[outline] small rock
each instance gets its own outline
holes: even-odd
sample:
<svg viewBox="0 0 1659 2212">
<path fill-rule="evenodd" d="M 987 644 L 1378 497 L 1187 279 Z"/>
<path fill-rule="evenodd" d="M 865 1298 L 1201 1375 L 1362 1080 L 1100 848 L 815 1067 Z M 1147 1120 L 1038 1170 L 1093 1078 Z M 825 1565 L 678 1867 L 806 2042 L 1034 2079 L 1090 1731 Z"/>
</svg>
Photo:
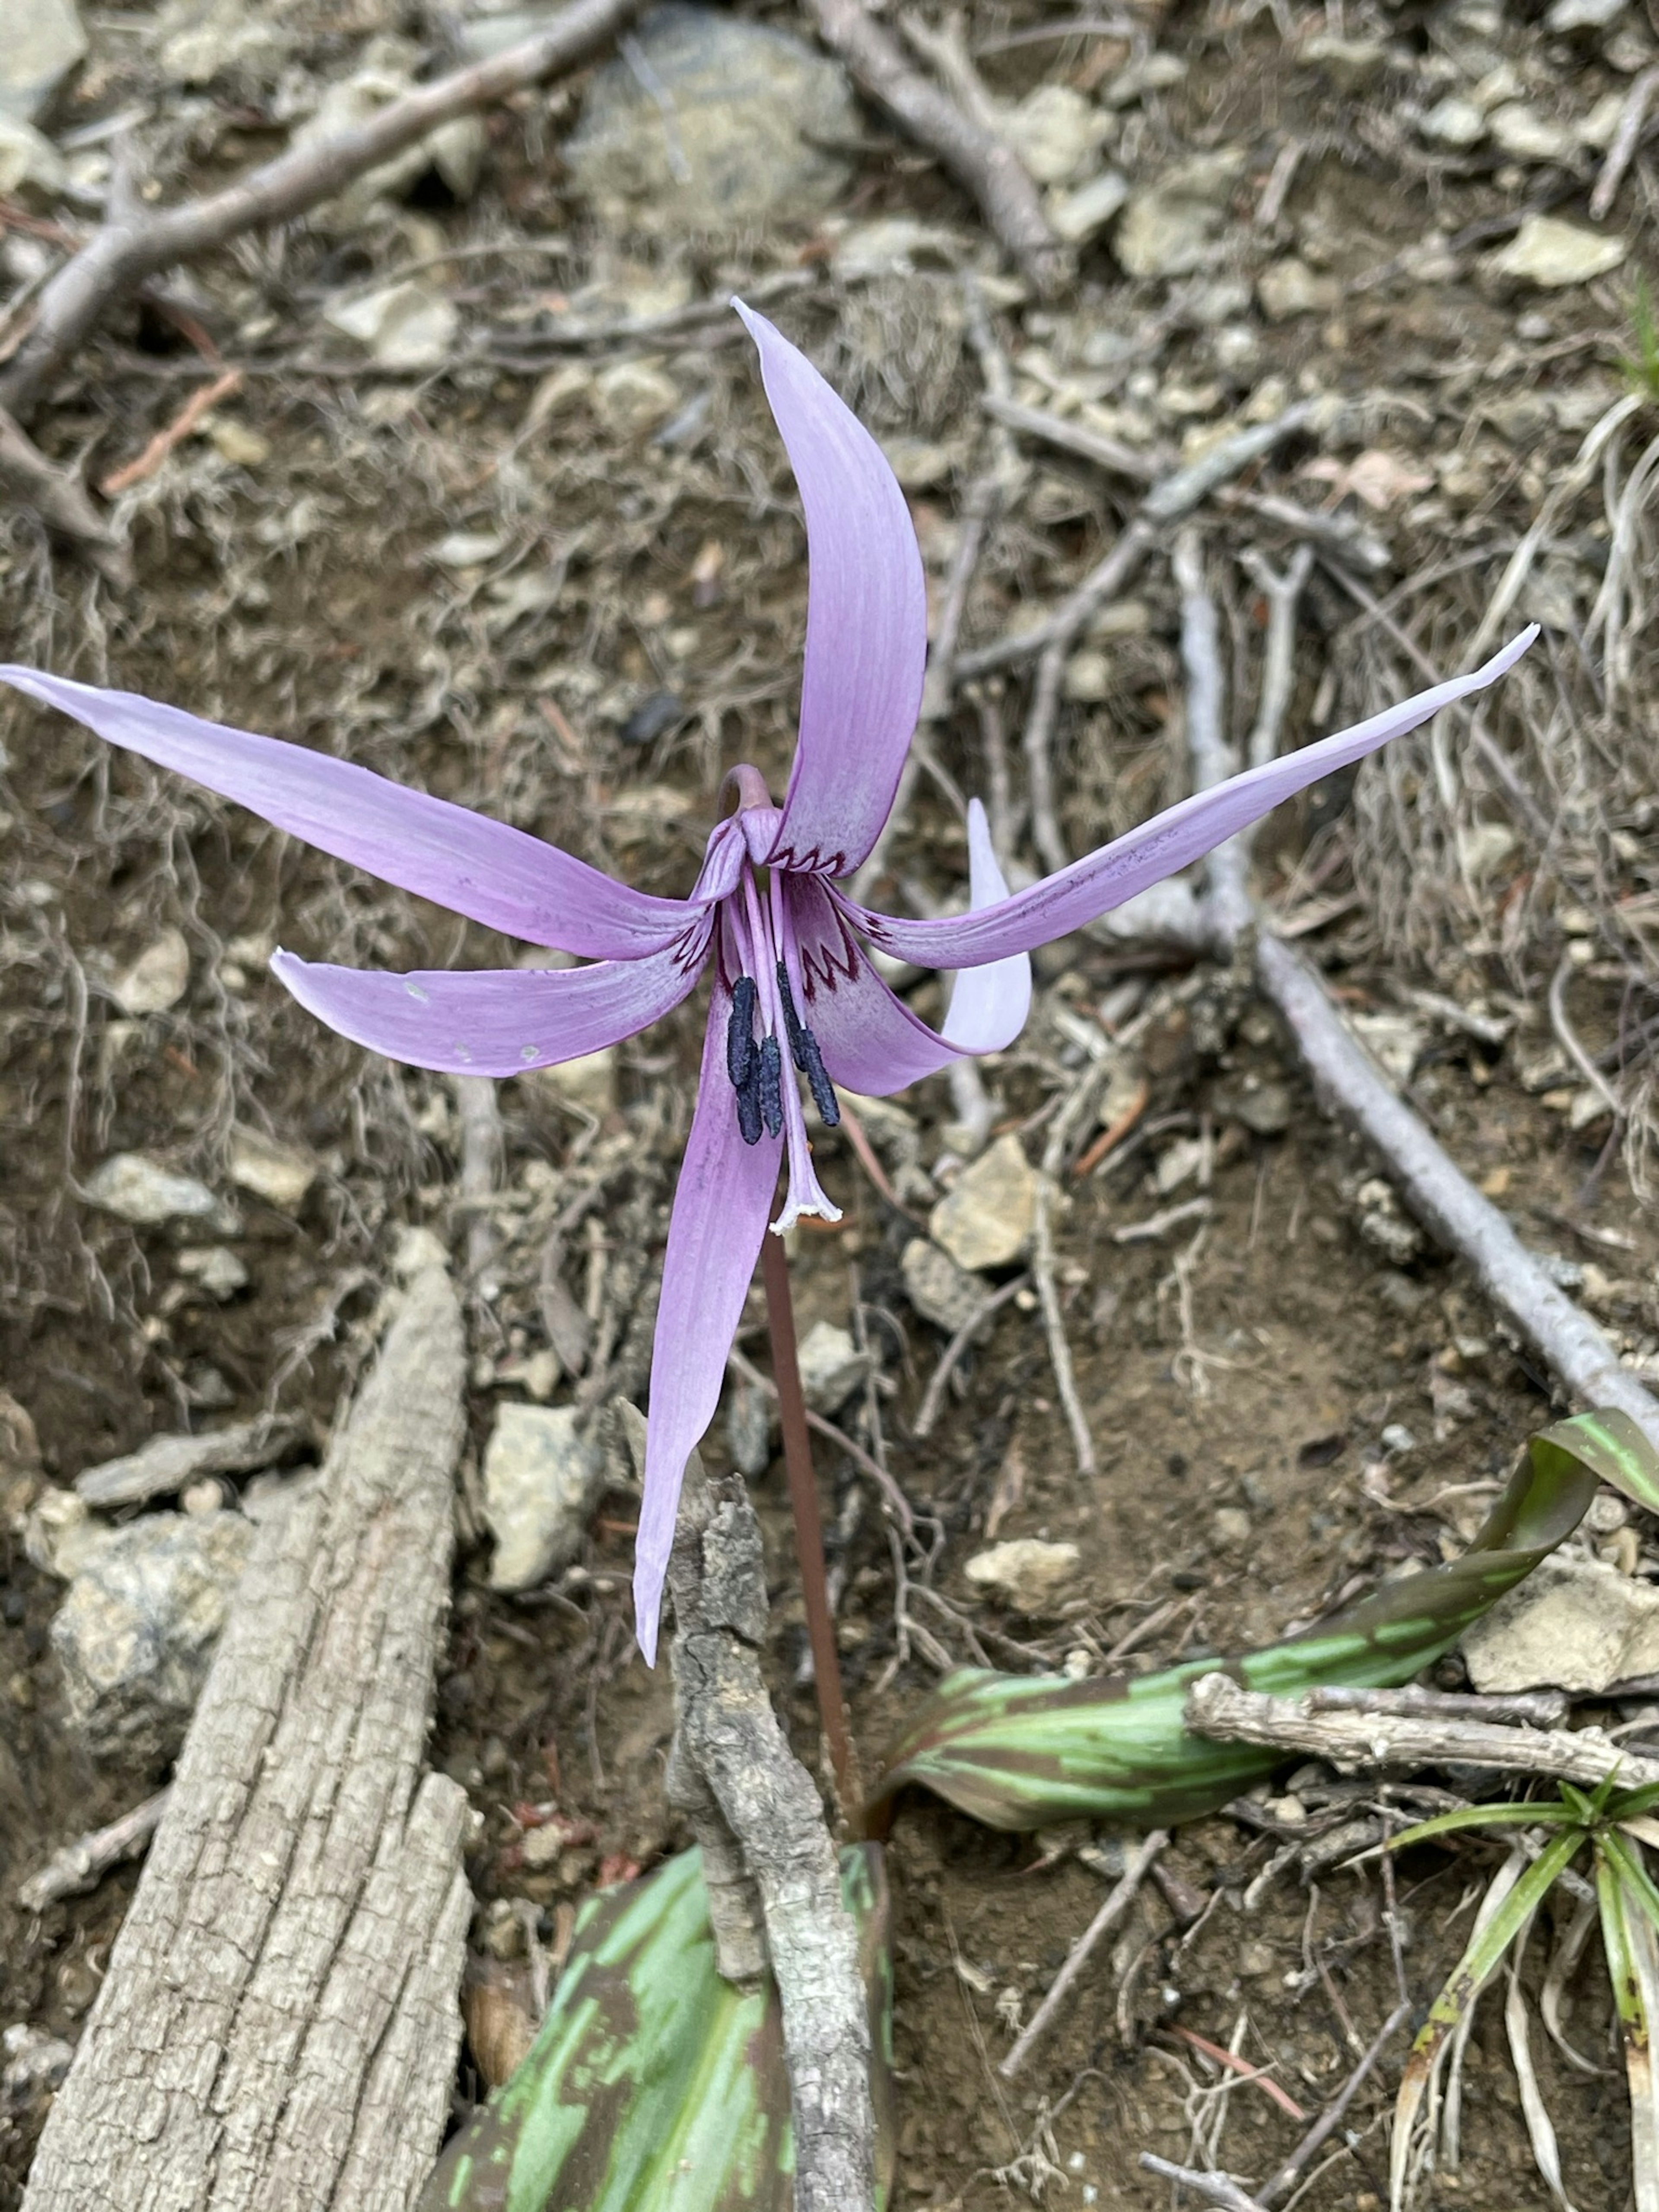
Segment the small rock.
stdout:
<svg viewBox="0 0 1659 2212">
<path fill-rule="evenodd" d="M 774 1402 L 764 1391 L 748 1382 L 739 1382 L 728 1394 L 726 1407 L 727 1439 L 732 1459 L 739 1472 L 750 1480 L 758 1480 L 770 1464 Z"/>
<path fill-rule="evenodd" d="M 156 17 L 151 36 L 167 80 L 197 87 L 233 72 L 253 85 L 274 85 L 299 43 L 295 27 L 275 19 L 278 11 L 251 8 L 246 0 L 170 0 Z"/>
<path fill-rule="evenodd" d="M 228 1164 L 231 1178 L 240 1188 L 285 1212 L 296 1212 L 316 1178 L 319 1164 L 313 1156 L 295 1147 L 288 1146 L 253 1129 L 239 1126 L 232 1130 Z"/>
<path fill-rule="evenodd" d="M 619 437 L 641 438 L 663 422 L 679 405 L 681 395 L 678 384 L 659 366 L 648 361 L 622 361 L 604 370 L 593 380 L 593 404 L 604 425 Z"/>
<path fill-rule="evenodd" d="M 926 1237 L 916 1237 L 905 1244 L 900 1261 L 902 1279 L 910 1304 L 922 1316 L 952 1335 L 975 1320 L 984 1310 L 988 1296 L 981 1284 L 956 1264 L 950 1256 Z"/>
<path fill-rule="evenodd" d="M 416 279 L 409 279 L 325 307 L 323 317 L 331 326 L 361 343 L 380 366 L 392 370 L 416 371 L 441 367 L 452 355 L 459 327 L 458 310 L 444 294 Z"/>
<path fill-rule="evenodd" d="M 430 546 L 425 556 L 436 565 L 462 570 L 481 568 L 497 559 L 507 549 L 508 540 L 498 532 L 459 531 L 450 532 Z"/>
<path fill-rule="evenodd" d="M 929 1221 L 930 1236 L 959 1267 L 970 1271 L 1010 1265 L 1023 1254 L 1035 1225 L 1039 1182 L 1016 1135 L 1011 1133 L 1000 1139 L 959 1175 L 948 1194 L 933 1206 Z"/>
<path fill-rule="evenodd" d="M 234 417 L 211 414 L 202 422 L 202 431 L 218 454 L 229 465 L 253 470 L 262 467 L 270 459 L 271 449 L 270 441 Z"/>
<path fill-rule="evenodd" d="M 1383 70 L 1387 62 L 1387 49 L 1379 40 L 1351 39 L 1324 33 L 1305 40 L 1299 50 L 1298 59 L 1318 69 L 1341 94 L 1351 94 L 1362 89 Z"/>
<path fill-rule="evenodd" d="M 3 2052 L 3 2063 L 0 2063 L 0 2116 L 21 2112 L 40 2096 L 60 2087 L 75 2055 L 71 2045 L 27 2023 L 20 2022 L 8 2027 L 0 2036 L 0 2052 Z"/>
<path fill-rule="evenodd" d="M 1039 86 L 1001 117 L 1000 131 L 1036 184 L 1055 185 L 1073 183 L 1092 158 L 1103 139 L 1115 128 L 1108 117 L 1081 94 L 1068 86 L 1049 83 Z"/>
<path fill-rule="evenodd" d="M 1403 1456 L 1416 1449 L 1417 1441 L 1413 1432 L 1402 1424 L 1394 1423 L 1384 1425 L 1381 1432 L 1380 1440 L 1385 1450 L 1394 1456 Z"/>
<path fill-rule="evenodd" d="M 1260 1136 L 1280 1135 L 1291 1121 L 1293 1109 L 1293 1096 L 1285 1083 L 1267 1080 L 1216 1093 L 1213 1109 L 1220 1117 L 1237 1122 Z"/>
<path fill-rule="evenodd" d="M 448 1252 L 441 1239 L 430 1229 L 422 1225 L 408 1225 L 399 1229 L 392 1260 L 392 1272 L 399 1281 L 409 1282 L 429 1267 L 447 1267 Z"/>
<path fill-rule="evenodd" d="M 93 1521 L 85 1501 L 74 1492 L 47 1487 L 23 1516 L 21 1533 L 25 1555 L 39 1570 L 70 1582 L 112 1534 L 106 1524 Z"/>
<path fill-rule="evenodd" d="M 1257 294 L 1262 310 L 1270 321 L 1285 321 L 1304 314 L 1333 312 L 1340 301 L 1340 288 L 1335 278 L 1316 271 L 1297 258 L 1291 257 L 1267 266 L 1257 280 Z"/>
<path fill-rule="evenodd" d="M 25 198 L 42 204 L 54 200 L 70 183 L 68 168 L 51 141 L 25 121 L 0 111 L 0 197 Z"/>
<path fill-rule="evenodd" d="M 706 8 L 676 4 L 656 8 L 640 22 L 624 55 L 599 69 L 591 82 L 580 127 L 562 149 L 574 181 L 607 227 L 684 236 L 763 229 L 818 215 L 842 198 L 851 175 L 845 157 L 831 149 L 857 142 L 863 129 L 845 72 L 793 33 Z"/>
<path fill-rule="evenodd" d="M 1082 1559 L 1077 1544 L 1019 1538 L 997 1544 L 969 1559 L 964 1571 L 968 1580 L 979 1589 L 990 1592 L 1017 1611 L 1034 1619 L 1049 1613 L 1077 1575 Z"/>
<path fill-rule="evenodd" d="M 1249 1514 L 1242 1508 L 1226 1507 L 1218 1510 L 1214 1516 L 1213 1532 L 1217 1544 L 1224 1547 L 1237 1547 L 1247 1542 L 1253 1530 Z"/>
<path fill-rule="evenodd" d="M 1137 190 L 1129 197 L 1115 235 L 1115 251 L 1127 275 L 1142 278 L 1167 277 L 1192 272 L 1210 264 L 1217 253 L 1216 237 L 1224 219 L 1232 190 L 1246 163 L 1243 149 L 1223 149 L 1195 157 L 1170 171 L 1152 185 Z"/>
<path fill-rule="evenodd" d="M 1188 73 L 1188 62 L 1173 54 L 1154 52 L 1127 64 L 1108 83 L 1100 95 L 1103 106 L 1113 109 L 1126 107 L 1142 99 L 1146 93 L 1168 89 L 1184 81 Z"/>
<path fill-rule="evenodd" d="M 1602 97 L 1574 127 L 1574 136 L 1577 143 L 1595 151 L 1605 152 L 1610 148 L 1617 134 L 1625 107 L 1626 94 L 1611 90 Z"/>
<path fill-rule="evenodd" d="M 1623 1680 L 1659 1672 L 1659 1590 L 1600 1561 L 1556 1557 L 1548 1557 L 1463 1636 L 1462 1650 L 1473 1684 L 1481 1692 L 1510 1692 L 1543 1685 L 1593 1695 Z"/>
<path fill-rule="evenodd" d="M 1496 276 L 1547 289 L 1559 289 L 1592 281 L 1620 266 L 1626 258 L 1627 242 L 1621 237 L 1600 234 L 1553 217 L 1534 214 L 1525 217 L 1510 244 L 1488 258 L 1486 268 Z"/>
<path fill-rule="evenodd" d="M 458 199 L 468 198 L 475 188 L 488 146 L 483 119 L 475 113 L 457 117 L 383 164 L 352 180 L 335 199 L 308 218 L 339 233 L 357 230 L 368 220 L 377 203 L 408 189 L 433 167 Z M 313 112 L 292 137 L 291 146 L 298 149 L 368 125 L 386 106 L 414 89 L 411 72 L 419 53 L 408 41 L 383 37 L 370 41 L 354 75 L 328 86 Z"/>
<path fill-rule="evenodd" d="M 617 1103 L 617 1048 L 608 1045 L 599 1050 L 532 1072 L 526 1079 L 550 1091 L 563 1104 L 578 1112 L 603 1120 L 614 1112 Z"/>
<path fill-rule="evenodd" d="M 1109 697 L 1111 691 L 1111 663 L 1109 655 L 1097 648 L 1086 647 L 1071 655 L 1066 665 L 1063 680 L 1063 696 L 1069 701 L 1080 703 L 1099 703 Z"/>
<path fill-rule="evenodd" d="M 1153 1171 L 1152 1182 L 1158 1197 L 1169 1197 L 1192 1176 L 1198 1176 L 1213 1158 L 1212 1146 L 1202 1137 L 1178 1138 L 1159 1154 Z"/>
<path fill-rule="evenodd" d="M 1363 1213 L 1358 1223 L 1360 1237 L 1381 1253 L 1395 1269 L 1408 1266 L 1424 1249 L 1424 1237 L 1416 1224 L 1395 1211 L 1377 1210 Z"/>
<path fill-rule="evenodd" d="M 1108 170 L 1071 191 L 1051 193 L 1046 204 L 1050 223 L 1058 236 L 1070 244 L 1083 244 L 1096 235 L 1121 211 L 1129 195 L 1129 181 L 1116 170 Z"/>
<path fill-rule="evenodd" d="M 137 1225 L 154 1226 L 173 1219 L 203 1220 L 232 1233 L 234 1217 L 216 1194 L 198 1180 L 167 1169 L 147 1155 L 121 1152 L 106 1158 L 87 1180 L 82 1191 L 88 1202 Z"/>
<path fill-rule="evenodd" d="M 153 1766 L 177 1753 L 254 1539 L 253 1525 L 236 1512 L 202 1515 L 149 1514 L 109 1534 L 81 1569 L 52 1626 L 51 1638 L 64 1674 L 69 1724 L 93 1754 Z"/>
<path fill-rule="evenodd" d="M 497 1591 L 532 1588 L 570 1560 L 580 1547 L 605 1467 L 601 1454 L 577 1430 L 577 1411 L 574 1407 L 543 1407 L 514 1403 L 499 1407 L 483 1462 L 484 1517 L 496 1541 L 489 1583 Z"/>
<path fill-rule="evenodd" d="M 1547 29 L 1562 34 L 1583 28 L 1603 29 L 1613 24 L 1624 11 L 1628 0 L 1554 0 L 1545 18 Z"/>
<path fill-rule="evenodd" d="M 3 40 L 0 42 L 0 115 L 27 125 L 35 122 L 45 112 L 60 83 L 88 51 L 88 40 L 72 0 L 8 0 Z"/>
<path fill-rule="evenodd" d="M 1428 1042 L 1426 1033 L 1416 1021 L 1403 1014 L 1387 1012 L 1344 1013 L 1344 1020 L 1373 1059 L 1395 1090 L 1399 1090 L 1408 1081 Z"/>
<path fill-rule="evenodd" d="M 1461 151 L 1474 147 L 1486 135 L 1487 121 L 1482 109 L 1469 99 L 1454 94 L 1442 100 L 1420 117 L 1418 126 L 1422 135 L 1431 142 Z"/>
<path fill-rule="evenodd" d="M 685 703 L 675 691 L 659 690 L 649 694 L 629 714 L 618 732 L 621 743 L 641 747 L 653 744 L 685 718 Z"/>
<path fill-rule="evenodd" d="M 833 1413 L 865 1379 L 872 1364 L 869 1354 L 858 1349 L 848 1330 L 822 1320 L 815 1324 L 799 1346 L 798 1359 L 805 1399 L 812 1410 L 827 1414 Z"/>
<path fill-rule="evenodd" d="M 1516 161 L 1561 163 L 1571 160 L 1577 142 L 1575 133 L 1523 103 L 1509 103 L 1495 110 L 1488 118 L 1492 134 L 1500 150 Z"/>
<path fill-rule="evenodd" d="M 1261 1979 L 1271 1978 L 1278 1970 L 1279 1960 L 1279 1954 L 1269 1942 L 1253 1940 L 1242 1945 L 1239 1953 L 1239 1972 L 1243 1978 Z"/>
<path fill-rule="evenodd" d="M 185 995 L 190 975 L 190 957 L 187 942 L 178 928 L 169 928 L 150 945 L 112 984 L 113 994 L 124 1013 L 135 1018 L 167 1011 Z"/>
<path fill-rule="evenodd" d="M 179 1275 L 199 1285 L 209 1296 L 222 1303 L 246 1287 L 251 1279 L 246 1265 L 229 1247 L 219 1245 L 206 1247 L 185 1247 L 175 1255 L 174 1266 Z"/>
</svg>

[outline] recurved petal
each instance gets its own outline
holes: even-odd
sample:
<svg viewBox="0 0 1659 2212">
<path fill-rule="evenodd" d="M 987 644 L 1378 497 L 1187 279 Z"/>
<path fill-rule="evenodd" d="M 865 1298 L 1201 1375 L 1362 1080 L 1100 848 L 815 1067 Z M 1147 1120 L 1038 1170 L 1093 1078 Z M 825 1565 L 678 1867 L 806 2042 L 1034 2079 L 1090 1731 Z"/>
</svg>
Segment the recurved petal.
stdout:
<svg viewBox="0 0 1659 2212">
<path fill-rule="evenodd" d="M 787 890 L 801 961 L 805 1021 L 813 1031 L 831 1081 L 855 1092 L 878 1097 L 901 1089 L 969 1054 L 1000 1049 L 1018 1036 L 1030 1006 L 1029 963 L 1022 956 L 998 964 L 1001 974 L 990 973 L 957 1033 L 955 999 L 943 1036 L 918 1018 L 876 973 L 826 886 L 813 878 L 792 878 Z"/>
<path fill-rule="evenodd" d="M 317 848 L 406 890 L 510 935 L 587 957 L 629 960 L 671 943 L 694 911 L 686 902 L 647 896 L 530 835 L 315 750 L 210 722 L 137 695 L 101 689 L 21 666 L 0 665 L 0 679 L 82 722 L 103 738 L 189 777 Z"/>
<path fill-rule="evenodd" d="M 1122 837 L 994 906 L 959 917 L 914 921 L 848 909 L 872 943 L 898 957 L 936 968 L 961 969 L 1025 951 L 1066 934 L 1192 863 L 1291 795 L 1425 721 L 1442 708 L 1486 688 L 1510 669 L 1539 634 L 1533 624 L 1480 668 L 1425 691 L 1356 726 L 1182 801 Z"/>
<path fill-rule="evenodd" d="M 714 988 L 696 1103 L 673 1204 L 653 1352 L 645 1482 L 636 1541 L 635 1586 L 637 1639 L 648 1664 L 655 1662 L 661 1601 L 686 1462 L 717 1407 L 726 1365 L 768 1222 L 781 1152 L 781 1140 L 764 1135 L 751 1147 L 742 1141 L 726 1066 L 726 1031 L 732 1005 L 731 993 L 718 976 Z"/>
<path fill-rule="evenodd" d="M 704 923 L 684 945 L 630 961 L 604 962 L 566 969 L 387 972 L 306 962 L 279 950 L 271 962 L 273 971 L 301 1005 L 339 1034 L 394 1060 L 429 1069 L 500 1077 L 555 1064 L 601 1049 L 639 1031 L 683 1000 L 694 988 L 703 963 L 708 929 Z"/>
<path fill-rule="evenodd" d="M 943 1031 L 944 1040 L 966 1052 L 979 1053 L 1002 1049 L 1019 1034 L 1029 1013 L 1031 994 L 1031 973 L 1029 956 L 1024 952 L 957 973 Z M 996 857 L 983 805 L 976 797 L 969 801 L 967 822 L 970 872 L 970 912 L 982 909 L 1008 898 L 1008 889 Z"/>
<path fill-rule="evenodd" d="M 842 876 L 867 855 L 890 808 L 920 703 L 927 647 L 926 597 L 919 550 L 904 498 L 878 444 L 810 363 L 764 318 L 734 302 L 758 348 L 765 390 L 799 487 L 805 517 L 810 567 L 807 623 L 798 747 L 773 858 L 781 866 Z"/>
</svg>

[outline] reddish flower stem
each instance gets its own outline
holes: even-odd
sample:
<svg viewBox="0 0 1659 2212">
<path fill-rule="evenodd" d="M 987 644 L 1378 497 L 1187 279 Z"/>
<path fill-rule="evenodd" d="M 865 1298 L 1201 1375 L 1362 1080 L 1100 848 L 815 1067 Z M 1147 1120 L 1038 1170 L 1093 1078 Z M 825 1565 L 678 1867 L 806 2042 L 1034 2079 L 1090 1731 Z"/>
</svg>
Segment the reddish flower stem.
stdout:
<svg viewBox="0 0 1659 2212">
<path fill-rule="evenodd" d="M 863 1793 L 848 1723 L 825 1571 L 821 1513 L 797 1355 L 797 1344 L 787 1258 L 782 1240 L 768 1232 L 763 1239 L 763 1277 L 767 1299 L 775 1381 L 777 1389 L 786 1465 L 820 1715 L 843 1815 L 854 1838 L 862 1835 Z"/>
</svg>

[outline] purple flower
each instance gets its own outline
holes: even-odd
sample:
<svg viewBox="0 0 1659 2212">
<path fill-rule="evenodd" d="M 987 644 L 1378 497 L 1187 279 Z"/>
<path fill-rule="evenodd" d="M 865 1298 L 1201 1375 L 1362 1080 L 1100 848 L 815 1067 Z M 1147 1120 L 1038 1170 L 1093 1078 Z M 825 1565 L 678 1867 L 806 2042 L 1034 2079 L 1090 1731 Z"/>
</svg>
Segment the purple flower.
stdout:
<svg viewBox="0 0 1659 2212">
<path fill-rule="evenodd" d="M 639 1642 L 652 1661 L 684 1464 L 716 1407 L 728 1352 L 772 1209 L 781 1163 L 788 1175 L 777 1231 L 805 1213 L 838 1218 L 815 1175 L 798 1075 L 825 1124 L 839 1119 L 835 1091 L 891 1093 L 965 1055 L 1006 1047 L 1030 1009 L 1029 954 L 1183 867 L 1288 797 L 1498 678 L 1532 641 L 1529 630 L 1485 665 L 1348 730 L 1190 799 L 1024 891 L 1008 895 L 977 800 L 969 810 L 970 908 L 961 917 L 908 921 L 859 908 L 839 885 L 868 854 L 890 809 L 920 702 L 927 644 L 921 562 L 903 497 L 877 444 L 801 355 L 763 318 L 741 307 L 805 510 L 811 569 L 798 750 L 781 807 L 750 765 L 728 773 L 737 809 L 716 824 L 688 899 L 650 897 L 522 832 L 314 750 L 205 722 L 176 708 L 19 667 L 0 667 L 0 678 L 160 765 L 179 771 L 321 849 L 492 928 L 592 962 L 569 969 L 391 974 L 307 963 L 279 950 L 272 969 L 298 1000 L 342 1035 L 398 1060 L 436 1070 L 502 1076 L 586 1054 L 635 1034 L 685 1000 L 706 972 L 711 1000 L 696 1109 L 674 1202 L 653 1351 L 648 1455 L 635 1579 Z M 957 974 L 942 1032 L 927 1027 L 878 977 L 863 945 Z"/>
</svg>

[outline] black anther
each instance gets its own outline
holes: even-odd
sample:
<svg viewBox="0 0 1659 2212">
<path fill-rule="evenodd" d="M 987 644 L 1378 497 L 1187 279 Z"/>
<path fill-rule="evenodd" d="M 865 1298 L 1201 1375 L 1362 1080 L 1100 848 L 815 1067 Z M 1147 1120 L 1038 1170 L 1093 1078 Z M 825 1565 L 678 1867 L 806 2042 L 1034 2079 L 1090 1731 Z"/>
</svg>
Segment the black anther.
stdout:
<svg viewBox="0 0 1659 2212">
<path fill-rule="evenodd" d="M 758 1093 L 761 1113 L 768 1133 L 775 1138 L 781 1133 L 783 1123 L 781 1086 L 781 1053 L 776 1037 L 769 1034 L 762 1042 L 759 1051 Z"/>
<path fill-rule="evenodd" d="M 757 996 L 756 980 L 745 974 L 740 976 L 733 988 L 726 1041 L 727 1076 L 740 1093 L 752 1076 L 756 1048 L 753 1036 L 753 1021 Z"/>
</svg>

